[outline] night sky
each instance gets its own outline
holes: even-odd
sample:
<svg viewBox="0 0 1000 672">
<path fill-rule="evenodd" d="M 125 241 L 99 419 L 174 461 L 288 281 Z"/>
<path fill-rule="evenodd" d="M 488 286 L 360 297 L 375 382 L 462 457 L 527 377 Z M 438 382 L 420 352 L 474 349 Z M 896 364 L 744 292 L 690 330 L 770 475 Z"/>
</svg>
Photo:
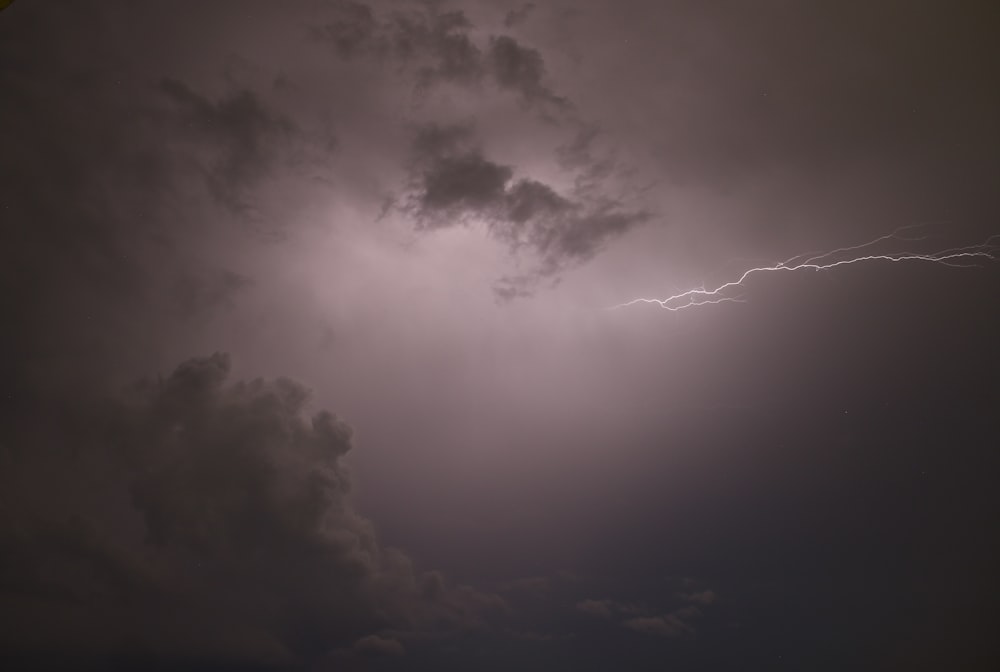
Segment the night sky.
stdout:
<svg viewBox="0 0 1000 672">
<path fill-rule="evenodd" d="M 19 0 L 0 10 L 0 663 L 7 670 L 295 671 L 1000 670 L 1000 22 L 995 2 L 540 0 L 227 0 L 166 2 Z M 874 242 L 821 260 L 865 259 L 831 268 L 763 271 L 677 311 L 644 302 L 739 280 L 744 271 Z"/>
</svg>

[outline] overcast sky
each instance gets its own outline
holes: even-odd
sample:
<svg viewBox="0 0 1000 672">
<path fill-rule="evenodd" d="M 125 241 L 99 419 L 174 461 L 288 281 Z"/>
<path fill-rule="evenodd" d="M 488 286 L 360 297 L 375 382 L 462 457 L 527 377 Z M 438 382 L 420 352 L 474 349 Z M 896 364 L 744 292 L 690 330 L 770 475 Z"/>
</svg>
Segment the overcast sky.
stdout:
<svg viewBox="0 0 1000 672">
<path fill-rule="evenodd" d="M 993 670 L 997 664 L 1000 377 L 1000 267 L 988 245 L 960 264 L 887 260 L 750 276 L 721 303 L 668 311 L 654 304 L 617 305 L 737 280 L 745 270 L 899 234 L 856 254 L 929 254 L 987 242 L 1000 231 L 1000 21 L 992 2 L 759 2 L 340 0 L 161 2 L 20 0 L 0 11 L 0 658 L 19 669 L 296 670 Z"/>
</svg>

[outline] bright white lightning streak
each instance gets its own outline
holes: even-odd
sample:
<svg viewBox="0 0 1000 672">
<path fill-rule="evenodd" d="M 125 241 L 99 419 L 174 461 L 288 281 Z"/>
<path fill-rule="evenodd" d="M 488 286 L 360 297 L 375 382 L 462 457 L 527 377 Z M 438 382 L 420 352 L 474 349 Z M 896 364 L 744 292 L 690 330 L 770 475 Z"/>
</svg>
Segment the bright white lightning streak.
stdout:
<svg viewBox="0 0 1000 672">
<path fill-rule="evenodd" d="M 863 244 L 840 248 L 824 253 L 812 253 L 800 254 L 773 265 L 750 268 L 742 273 L 738 279 L 726 282 L 710 290 L 702 286 L 663 298 L 637 298 L 613 307 L 621 308 L 639 304 L 655 304 L 664 309 L 674 312 L 693 307 L 731 302 L 743 302 L 742 298 L 726 295 L 735 288 L 740 287 L 753 275 L 770 273 L 809 270 L 820 271 L 863 262 L 882 262 L 895 263 L 913 261 L 929 262 L 957 268 L 977 267 L 976 261 L 995 260 L 1000 252 L 1000 244 L 994 242 L 1000 235 L 992 236 L 980 244 L 952 248 L 930 253 L 903 252 L 899 253 L 873 253 L 843 257 L 847 253 L 870 249 L 879 243 L 889 240 L 903 240 L 909 242 L 925 239 L 921 237 L 902 237 L 899 232 L 915 227 L 904 227 Z"/>
</svg>

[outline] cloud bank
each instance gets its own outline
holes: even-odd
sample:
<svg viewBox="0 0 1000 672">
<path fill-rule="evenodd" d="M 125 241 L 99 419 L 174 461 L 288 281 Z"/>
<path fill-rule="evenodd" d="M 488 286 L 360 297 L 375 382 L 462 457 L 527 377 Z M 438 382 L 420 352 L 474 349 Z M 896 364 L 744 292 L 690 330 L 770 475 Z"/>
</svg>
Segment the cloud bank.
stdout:
<svg viewBox="0 0 1000 672">
<path fill-rule="evenodd" d="M 353 449 L 352 428 L 328 411 L 308 412 L 310 394 L 302 385 L 286 379 L 229 382 L 229 357 L 219 354 L 182 362 L 168 377 L 136 383 L 123 397 L 94 404 L 78 402 L 72 415 L 58 418 L 57 426 L 21 425 L 21 441 L 5 452 L 0 575 L 4 606 L 23 615 L 2 633 L 2 648 L 31 661 L 46 660 L 46 651 L 58 651 L 69 658 L 118 664 L 156 660 L 178 663 L 304 664 L 347 646 L 366 653 L 402 654 L 401 638 L 432 632 L 438 635 L 483 628 L 507 607 L 499 597 L 449 583 L 439 572 L 418 572 L 403 554 L 381 547 L 370 523 L 354 511 L 350 501 L 350 477 L 342 458 Z M 391 629 L 394 638 L 377 634 Z"/>
</svg>

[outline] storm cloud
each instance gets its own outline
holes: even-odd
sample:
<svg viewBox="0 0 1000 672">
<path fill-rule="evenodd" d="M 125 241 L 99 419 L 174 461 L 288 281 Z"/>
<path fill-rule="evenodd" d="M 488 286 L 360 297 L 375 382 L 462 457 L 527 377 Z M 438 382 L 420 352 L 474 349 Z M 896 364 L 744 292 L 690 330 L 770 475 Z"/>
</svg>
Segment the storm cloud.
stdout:
<svg viewBox="0 0 1000 672">
<path fill-rule="evenodd" d="M 545 183 L 531 178 L 515 178 L 515 168 L 488 160 L 477 145 L 474 131 L 467 125 L 449 127 L 429 126 L 420 130 L 413 143 L 414 153 L 411 179 L 414 186 L 403 209 L 425 229 L 437 229 L 478 223 L 514 254 L 526 252 L 532 264 L 525 273 L 500 280 L 495 288 L 498 298 L 507 299 L 530 294 L 539 282 L 556 278 L 561 273 L 592 258 L 607 244 L 651 219 L 652 213 L 630 207 L 620 199 L 603 195 L 600 183 L 580 182 L 570 195 L 564 196 Z"/>
<path fill-rule="evenodd" d="M 362 55 L 412 71 L 416 77 L 416 87 L 422 89 L 440 83 L 476 88 L 487 81 L 501 90 L 516 94 L 524 104 L 548 112 L 556 113 L 570 111 L 569 102 L 552 91 L 548 85 L 544 59 L 538 50 L 524 45 L 510 35 L 492 33 L 484 45 L 473 38 L 474 24 L 462 10 L 444 10 L 430 4 L 420 8 L 402 5 L 382 12 L 368 5 L 349 0 L 335 3 L 328 10 L 329 20 L 312 28 L 313 38 L 332 46 L 339 57 L 347 59 Z M 525 18 L 531 7 L 527 6 L 511 14 L 506 24 L 510 28 Z"/>
<path fill-rule="evenodd" d="M 89 406 L 91 415 L 64 419 L 54 433 L 26 423 L 20 429 L 38 442 L 34 452 L 18 448 L 7 454 L 3 493 L 3 561 L 0 572 L 5 608 L 17 608 L 24 616 L 4 629 L 3 649 L 29 661 L 43 659 L 50 649 L 68 657 L 117 664 L 150 656 L 182 662 L 276 664 L 309 662 L 352 643 L 359 650 L 402 654 L 401 644 L 375 633 L 391 629 L 397 638 L 428 632 L 444 634 L 483 626 L 507 608 L 499 597 L 451 584 L 438 572 L 418 573 L 405 555 L 382 548 L 370 523 L 354 511 L 350 501 L 350 477 L 342 459 L 353 447 L 351 427 L 327 411 L 308 412 L 310 392 L 288 379 L 229 382 L 229 357 L 217 354 L 181 363 L 168 377 L 136 383 L 120 398 Z M 71 440 L 76 448 L 57 462 L 43 445 L 62 446 Z M 28 509 L 33 517 L 14 516 Z"/>
<path fill-rule="evenodd" d="M 997 553 L 988 542 L 1000 512 L 996 491 L 1000 266 L 985 247 L 976 267 L 864 263 L 817 273 L 752 273 L 731 302 L 674 313 L 629 300 L 714 286 L 760 264 L 865 241 L 904 227 L 916 249 L 955 248 L 996 236 L 1000 59 L 989 4 L 852 3 L 522 2 L 387 0 L 156 2 L 10 2 L 0 15 L 0 665 L 17 670 L 515 670 L 996 669 Z"/>
</svg>

